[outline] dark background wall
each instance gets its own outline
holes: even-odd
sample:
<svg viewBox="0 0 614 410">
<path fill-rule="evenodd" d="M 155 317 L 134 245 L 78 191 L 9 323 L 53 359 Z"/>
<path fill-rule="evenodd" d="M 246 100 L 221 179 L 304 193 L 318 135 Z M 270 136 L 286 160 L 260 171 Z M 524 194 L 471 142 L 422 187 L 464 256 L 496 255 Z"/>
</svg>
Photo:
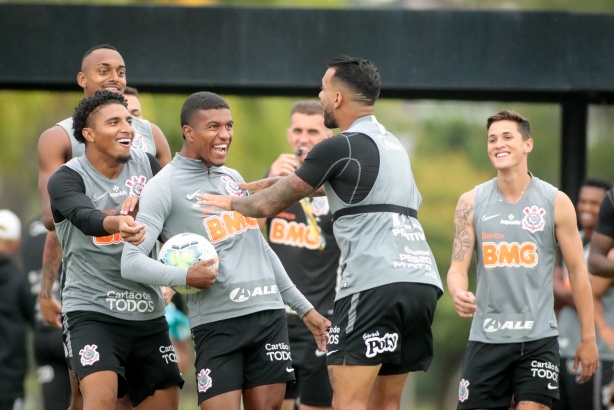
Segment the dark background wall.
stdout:
<svg viewBox="0 0 614 410">
<path fill-rule="evenodd" d="M 20 5 L 0 3 L 0 89 L 76 90 L 75 77 L 84 50 L 102 43 L 109 43 L 118 48 L 126 60 L 132 84 L 143 91 L 162 93 L 187 93 L 202 89 L 241 95 L 315 96 L 328 59 L 341 53 L 371 59 L 379 66 L 383 80 L 382 97 L 409 99 L 437 99 L 499 101 L 556 102 L 562 106 L 561 186 L 574 200 L 586 168 L 586 132 L 588 104 L 614 102 L 614 15 L 581 14 L 561 12 L 429 11 L 390 10 L 335 10 L 267 8 L 190 8 L 159 6 Z"/>
</svg>

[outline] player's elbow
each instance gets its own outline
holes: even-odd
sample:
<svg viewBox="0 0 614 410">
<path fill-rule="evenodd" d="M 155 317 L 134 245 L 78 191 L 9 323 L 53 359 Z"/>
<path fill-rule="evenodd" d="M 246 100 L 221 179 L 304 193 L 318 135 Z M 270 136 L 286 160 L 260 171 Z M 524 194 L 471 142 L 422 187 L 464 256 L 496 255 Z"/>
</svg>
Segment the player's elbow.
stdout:
<svg viewBox="0 0 614 410">
<path fill-rule="evenodd" d="M 132 253 L 130 248 L 134 246 L 128 243 L 125 243 L 122 253 L 121 262 L 121 267 L 120 269 L 121 275 L 124 279 L 133 280 L 135 279 L 133 274 L 136 270 L 134 264 L 133 265 L 134 255 Z"/>
<path fill-rule="evenodd" d="M 54 231 L 55 229 L 54 220 L 53 222 L 53 217 L 50 211 L 43 211 L 41 219 L 46 229 L 50 231 Z"/>
</svg>

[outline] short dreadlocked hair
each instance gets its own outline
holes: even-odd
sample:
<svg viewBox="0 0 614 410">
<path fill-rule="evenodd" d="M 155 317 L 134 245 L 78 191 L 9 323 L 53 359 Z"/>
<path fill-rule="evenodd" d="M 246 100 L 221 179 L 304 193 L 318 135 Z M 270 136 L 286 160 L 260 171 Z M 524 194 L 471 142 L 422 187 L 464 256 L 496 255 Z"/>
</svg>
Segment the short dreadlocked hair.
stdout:
<svg viewBox="0 0 614 410">
<path fill-rule="evenodd" d="M 82 134 L 83 129 L 89 126 L 92 114 L 102 107 L 111 104 L 120 104 L 127 108 L 127 104 L 123 95 L 111 91 L 99 90 L 93 96 L 84 98 L 80 102 L 76 108 L 73 115 L 73 126 L 75 139 L 81 143 L 85 143 L 86 141 Z"/>
</svg>

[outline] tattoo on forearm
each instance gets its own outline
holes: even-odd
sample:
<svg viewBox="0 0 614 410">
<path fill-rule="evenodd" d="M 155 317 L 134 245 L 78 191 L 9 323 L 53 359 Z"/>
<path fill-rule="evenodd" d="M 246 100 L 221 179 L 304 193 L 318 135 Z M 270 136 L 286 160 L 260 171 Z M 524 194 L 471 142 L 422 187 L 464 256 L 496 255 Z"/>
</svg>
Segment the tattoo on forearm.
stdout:
<svg viewBox="0 0 614 410">
<path fill-rule="evenodd" d="M 248 215 L 255 217 L 263 217 L 277 214 L 297 202 L 302 198 L 309 195 L 313 192 L 312 188 L 301 191 L 294 187 L 283 178 L 278 178 L 279 183 L 276 183 L 274 188 L 270 190 L 265 194 L 258 192 L 252 196 L 242 197 L 232 197 L 232 208 L 241 214 Z"/>
<path fill-rule="evenodd" d="M 466 251 L 470 248 L 473 240 L 470 235 L 468 230 L 469 224 L 469 218 L 473 212 L 473 205 L 464 201 L 460 201 L 455 211 L 454 221 L 455 227 L 455 233 L 453 247 L 453 261 L 459 261 L 463 259 Z"/>
<path fill-rule="evenodd" d="M 44 251 L 42 269 L 42 276 L 39 294 L 39 297 L 44 298 L 52 298 L 52 290 L 61 261 L 62 253 L 61 247 L 57 238 L 52 239 L 48 238 L 46 244 Z"/>
</svg>

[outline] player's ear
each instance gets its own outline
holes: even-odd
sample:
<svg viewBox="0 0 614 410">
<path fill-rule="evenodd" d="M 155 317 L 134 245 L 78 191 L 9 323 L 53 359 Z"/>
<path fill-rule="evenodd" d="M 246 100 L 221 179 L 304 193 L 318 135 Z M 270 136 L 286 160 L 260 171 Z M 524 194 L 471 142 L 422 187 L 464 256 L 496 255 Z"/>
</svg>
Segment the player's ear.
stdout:
<svg viewBox="0 0 614 410">
<path fill-rule="evenodd" d="M 77 75 L 77 82 L 80 87 L 84 89 L 86 88 L 86 84 L 87 82 L 85 74 L 83 72 L 79 72 Z"/>
<path fill-rule="evenodd" d="M 183 125 L 182 130 L 183 128 L 183 134 L 186 140 L 187 140 L 193 143 L 194 139 L 191 127 L 188 125 Z"/>
<path fill-rule="evenodd" d="M 533 148 L 533 140 L 534 139 L 530 138 L 524 141 L 525 148 L 524 149 L 524 153 L 528 153 L 527 154 L 531 152 Z"/>
<path fill-rule="evenodd" d="M 87 128 L 87 127 L 82 129 L 82 134 L 86 141 L 89 142 L 93 142 L 94 140 L 93 132 L 91 128 Z"/>
<path fill-rule="evenodd" d="M 335 108 L 339 108 L 339 107 L 343 101 L 344 97 L 342 92 L 337 91 L 335 94 L 334 106 Z"/>
</svg>

